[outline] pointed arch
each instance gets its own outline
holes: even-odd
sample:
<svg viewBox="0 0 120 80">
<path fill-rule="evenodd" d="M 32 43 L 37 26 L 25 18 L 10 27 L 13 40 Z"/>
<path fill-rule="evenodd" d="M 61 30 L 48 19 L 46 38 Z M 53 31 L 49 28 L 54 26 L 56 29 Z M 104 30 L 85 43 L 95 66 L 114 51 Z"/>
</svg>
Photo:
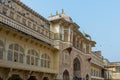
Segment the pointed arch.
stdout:
<svg viewBox="0 0 120 80">
<path fill-rule="evenodd" d="M 89 75 L 87 73 L 86 78 L 86 80 L 89 80 Z"/>
<path fill-rule="evenodd" d="M 78 71 L 79 70 L 80 72 L 80 62 L 78 58 L 75 58 L 73 64 L 74 62 L 74 71 Z"/>
<path fill-rule="evenodd" d="M 80 60 L 76 57 L 73 61 L 73 70 L 74 78 L 80 78 L 81 76 L 81 65 Z"/>
<path fill-rule="evenodd" d="M 69 73 L 66 69 L 63 73 L 63 80 L 70 80 L 69 77 Z"/>
</svg>

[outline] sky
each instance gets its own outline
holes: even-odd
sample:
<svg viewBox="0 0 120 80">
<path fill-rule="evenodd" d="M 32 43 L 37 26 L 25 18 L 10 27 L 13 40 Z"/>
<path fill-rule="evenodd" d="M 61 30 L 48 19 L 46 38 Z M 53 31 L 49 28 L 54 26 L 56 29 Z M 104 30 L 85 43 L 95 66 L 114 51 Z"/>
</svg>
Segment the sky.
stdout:
<svg viewBox="0 0 120 80">
<path fill-rule="evenodd" d="M 57 10 L 60 14 L 64 8 L 65 13 L 70 16 L 73 20 L 75 22 L 80 26 L 80 29 L 78 29 L 82 32 L 84 32 L 90 35 L 93 41 L 94 40 L 96 42 L 96 46 L 92 49 L 96 51 L 98 50 L 102 51 L 102 55 L 109 60 L 109 61 L 114 62 L 120 61 L 120 25 L 120 0 L 21 0 L 21 1 L 44 17 L 46 18 L 49 17 L 49 16 L 51 12 L 54 16 L 55 15 Z"/>
</svg>

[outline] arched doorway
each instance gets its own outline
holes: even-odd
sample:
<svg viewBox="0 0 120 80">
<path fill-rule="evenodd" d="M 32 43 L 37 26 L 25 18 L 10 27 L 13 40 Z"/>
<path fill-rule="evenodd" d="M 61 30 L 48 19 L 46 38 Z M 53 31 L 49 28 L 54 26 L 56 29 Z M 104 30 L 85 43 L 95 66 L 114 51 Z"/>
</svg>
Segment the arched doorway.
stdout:
<svg viewBox="0 0 120 80">
<path fill-rule="evenodd" d="M 89 75 L 87 73 L 86 78 L 86 80 L 89 80 Z"/>
<path fill-rule="evenodd" d="M 24 80 L 18 75 L 15 74 L 11 76 L 8 80 Z"/>
<path fill-rule="evenodd" d="M 69 80 L 69 73 L 66 69 L 63 73 L 63 80 Z"/>
<path fill-rule="evenodd" d="M 37 80 L 35 76 L 29 76 L 31 77 L 27 80 Z"/>
<path fill-rule="evenodd" d="M 49 80 L 49 78 L 48 77 L 44 77 L 43 80 Z"/>
<path fill-rule="evenodd" d="M 73 62 L 73 70 L 74 78 L 80 78 L 81 77 L 80 68 L 80 62 L 78 58 L 75 58 Z"/>
</svg>

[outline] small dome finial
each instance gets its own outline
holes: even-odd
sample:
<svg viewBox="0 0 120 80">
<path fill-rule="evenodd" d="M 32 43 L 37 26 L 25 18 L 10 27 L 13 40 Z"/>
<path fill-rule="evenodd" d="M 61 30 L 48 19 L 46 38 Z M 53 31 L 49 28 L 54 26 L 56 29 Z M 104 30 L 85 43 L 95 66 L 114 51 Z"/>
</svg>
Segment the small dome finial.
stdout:
<svg viewBox="0 0 120 80">
<path fill-rule="evenodd" d="M 58 11 L 56 11 L 56 15 L 58 15 Z"/>
<path fill-rule="evenodd" d="M 64 14 L 64 9 L 62 9 L 62 14 Z"/>
<path fill-rule="evenodd" d="M 52 13 L 50 13 L 50 16 L 52 16 Z"/>
</svg>

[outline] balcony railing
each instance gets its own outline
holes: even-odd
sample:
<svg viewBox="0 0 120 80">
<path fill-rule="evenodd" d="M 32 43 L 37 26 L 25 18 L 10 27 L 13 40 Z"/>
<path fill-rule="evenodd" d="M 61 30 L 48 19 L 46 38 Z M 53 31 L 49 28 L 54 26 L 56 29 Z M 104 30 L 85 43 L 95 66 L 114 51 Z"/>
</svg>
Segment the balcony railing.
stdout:
<svg viewBox="0 0 120 80">
<path fill-rule="evenodd" d="M 53 45 L 53 40 L 51 39 L 54 39 L 54 33 L 43 28 L 44 27 L 39 26 L 39 32 L 38 30 L 34 30 L 31 28 L 13 19 L 6 15 L 1 12 L 0 13 L 0 22 L 4 23 L 4 24 L 8 25 L 13 28 L 25 33 L 34 37 L 45 42 Z"/>
<path fill-rule="evenodd" d="M 12 68 L 24 70 L 28 70 L 40 72 L 43 72 L 56 74 L 57 72 L 57 70 L 52 68 L 45 68 L 38 66 L 28 65 L 24 63 L 23 64 L 21 63 L 14 62 L 2 60 L 0 60 L 0 67 Z"/>
<path fill-rule="evenodd" d="M 92 63 L 102 67 L 104 67 L 104 66 L 103 62 L 102 57 L 100 57 L 92 53 L 91 52 L 92 62 L 91 60 Z"/>
</svg>

